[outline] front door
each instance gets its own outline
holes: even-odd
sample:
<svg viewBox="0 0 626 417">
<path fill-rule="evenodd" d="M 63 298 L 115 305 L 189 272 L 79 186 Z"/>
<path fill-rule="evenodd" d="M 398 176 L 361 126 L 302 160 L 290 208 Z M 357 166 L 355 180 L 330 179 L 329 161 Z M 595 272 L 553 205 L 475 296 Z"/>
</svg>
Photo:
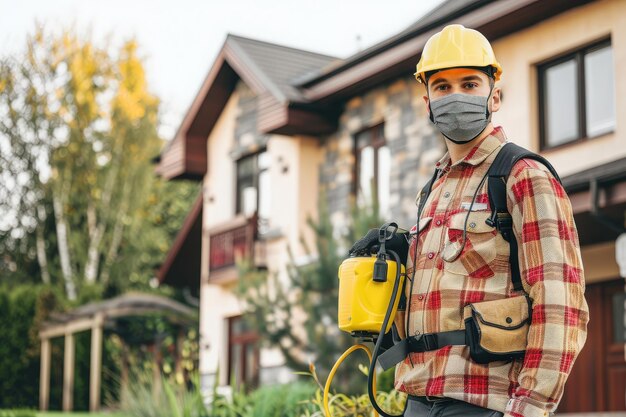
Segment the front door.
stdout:
<svg viewBox="0 0 626 417">
<path fill-rule="evenodd" d="M 228 359 L 229 385 L 239 387 L 243 386 L 246 389 L 257 388 L 259 380 L 259 360 L 260 356 L 259 347 L 259 335 L 255 330 L 250 328 L 242 316 L 228 318 L 229 328 Z"/>
<path fill-rule="evenodd" d="M 624 343 L 616 333 L 614 320 L 624 321 L 624 317 L 616 317 L 613 308 L 613 295 L 624 292 L 624 278 L 611 281 L 588 285 L 585 294 L 589 307 L 590 313 L 587 339 L 584 347 L 577 359 L 566 384 L 563 398 L 558 408 L 558 412 L 626 411 L 626 361 L 624 349 Z"/>
</svg>

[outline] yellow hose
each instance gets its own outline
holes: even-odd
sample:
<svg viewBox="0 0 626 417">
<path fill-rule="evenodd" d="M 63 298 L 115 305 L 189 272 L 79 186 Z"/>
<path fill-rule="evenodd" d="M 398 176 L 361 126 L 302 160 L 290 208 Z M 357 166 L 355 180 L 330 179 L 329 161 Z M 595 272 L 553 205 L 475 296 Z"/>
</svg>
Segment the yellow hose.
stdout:
<svg viewBox="0 0 626 417">
<path fill-rule="evenodd" d="M 323 401 L 325 416 L 328 417 L 332 417 L 330 412 L 329 405 L 329 398 L 330 386 L 336 372 L 342 362 L 352 353 L 357 350 L 361 349 L 365 351 L 368 357 L 371 364 L 372 358 L 372 354 L 369 348 L 362 344 L 357 344 L 348 348 L 339 358 L 335 363 L 331 370 L 325 385 L 324 390 Z M 376 394 L 376 377 L 375 372 L 372 377 L 373 389 L 374 396 Z M 378 417 L 379 415 L 374 409 L 374 417 Z"/>
</svg>

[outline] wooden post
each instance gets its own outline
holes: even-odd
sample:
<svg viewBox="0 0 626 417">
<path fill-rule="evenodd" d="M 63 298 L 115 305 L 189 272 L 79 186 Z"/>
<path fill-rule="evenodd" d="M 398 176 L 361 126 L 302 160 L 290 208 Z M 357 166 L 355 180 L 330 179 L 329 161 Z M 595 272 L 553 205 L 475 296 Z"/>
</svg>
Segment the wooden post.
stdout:
<svg viewBox="0 0 626 417">
<path fill-rule="evenodd" d="M 74 372 L 75 346 L 73 333 L 66 333 L 65 337 L 64 354 L 64 363 L 63 386 L 63 400 L 62 405 L 63 411 L 67 412 L 72 411 L 73 407 Z"/>
<path fill-rule="evenodd" d="M 161 394 L 161 354 L 160 347 L 155 340 L 149 347 L 149 351 L 153 354 L 153 388 L 152 392 L 154 400 L 157 401 Z"/>
<path fill-rule="evenodd" d="M 100 405 L 100 394 L 102 349 L 103 325 L 104 318 L 101 312 L 94 317 L 94 324 L 92 328 L 91 340 L 90 369 L 90 411 L 92 412 L 99 411 Z"/>
<path fill-rule="evenodd" d="M 183 359 L 183 346 L 185 338 L 185 332 L 182 326 L 178 328 L 176 339 L 175 362 L 175 376 L 178 380 L 179 377 L 185 377 L 184 372 L 182 365 Z"/>
<path fill-rule="evenodd" d="M 40 396 L 39 405 L 41 411 L 47 411 L 49 406 L 50 373 L 51 355 L 51 343 L 49 338 L 42 338 L 41 343 L 40 375 Z"/>
<path fill-rule="evenodd" d="M 126 394 L 128 393 L 129 379 L 129 350 L 128 346 L 124 340 L 120 337 L 122 349 L 122 360 L 120 372 L 120 399 L 122 404 L 126 398 Z"/>
</svg>

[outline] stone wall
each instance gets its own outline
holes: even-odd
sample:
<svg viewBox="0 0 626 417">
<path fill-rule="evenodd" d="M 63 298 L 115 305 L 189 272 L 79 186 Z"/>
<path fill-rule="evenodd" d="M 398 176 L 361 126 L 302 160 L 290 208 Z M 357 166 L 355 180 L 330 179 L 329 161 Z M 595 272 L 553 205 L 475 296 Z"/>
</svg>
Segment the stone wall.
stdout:
<svg viewBox="0 0 626 417">
<path fill-rule="evenodd" d="M 234 161 L 263 148 L 268 144 L 269 135 L 259 133 L 257 129 L 258 107 L 258 98 L 252 90 L 244 83 L 240 81 L 237 85 L 235 90 L 239 98 L 237 106 L 237 113 L 235 127 L 235 143 L 230 155 Z"/>
<path fill-rule="evenodd" d="M 350 205 L 354 198 L 355 146 L 355 135 L 362 130 L 380 123 L 384 122 L 384 135 L 392 157 L 390 201 L 391 209 L 391 220 L 395 221 L 402 227 L 409 227 L 415 223 L 416 210 L 415 197 L 421 187 L 429 178 L 436 162 L 445 152 L 445 145 L 428 119 L 423 99 L 424 89 L 411 77 L 406 77 L 379 87 L 348 101 L 340 118 L 338 130 L 323 141 L 326 153 L 320 172 L 320 181 L 326 192 L 330 213 L 338 235 L 345 231 L 350 213 Z"/>
</svg>

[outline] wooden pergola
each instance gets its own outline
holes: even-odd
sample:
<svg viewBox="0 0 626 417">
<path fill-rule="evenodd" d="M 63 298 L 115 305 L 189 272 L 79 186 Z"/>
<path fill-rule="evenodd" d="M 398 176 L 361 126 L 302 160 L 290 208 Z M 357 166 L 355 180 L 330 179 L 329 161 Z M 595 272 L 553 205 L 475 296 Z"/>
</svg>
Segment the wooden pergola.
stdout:
<svg viewBox="0 0 626 417">
<path fill-rule="evenodd" d="M 170 322 L 183 325 L 188 325 L 195 322 L 197 314 L 193 309 L 168 298 L 156 295 L 136 293 L 128 293 L 105 301 L 90 303 L 69 312 L 52 316 L 51 320 L 44 323 L 39 333 L 41 344 L 40 385 L 40 410 L 44 411 L 48 409 L 49 403 L 51 356 L 51 339 L 64 336 L 63 390 L 62 411 L 72 411 L 73 403 L 75 349 L 74 334 L 91 329 L 90 378 L 89 388 L 90 396 L 89 404 L 90 411 L 98 411 L 100 407 L 100 384 L 101 386 L 103 330 L 115 327 L 115 319 L 126 316 L 161 315 L 165 316 Z"/>
</svg>

